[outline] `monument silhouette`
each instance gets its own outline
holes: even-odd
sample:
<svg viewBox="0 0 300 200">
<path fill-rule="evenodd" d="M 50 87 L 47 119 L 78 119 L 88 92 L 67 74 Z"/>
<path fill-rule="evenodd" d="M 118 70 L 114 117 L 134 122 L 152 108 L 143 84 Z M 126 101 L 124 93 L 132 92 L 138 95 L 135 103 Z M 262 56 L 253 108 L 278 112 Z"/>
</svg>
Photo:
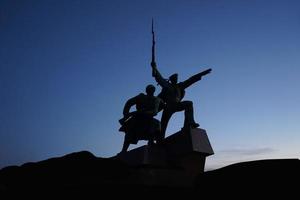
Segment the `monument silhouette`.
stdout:
<svg viewBox="0 0 300 200">
<path fill-rule="evenodd" d="M 143 182 L 155 185 L 158 184 L 170 184 L 187 185 L 192 183 L 197 175 L 204 172 L 206 157 L 214 154 L 205 129 L 199 128 L 199 124 L 195 122 L 194 115 L 194 110 L 192 101 L 183 100 L 185 93 L 185 89 L 197 82 L 204 76 L 210 73 L 211 69 L 205 70 L 192 76 L 188 79 L 178 83 L 178 74 L 173 74 L 166 80 L 159 71 L 155 59 L 155 35 L 152 22 L 152 58 L 151 63 L 152 71 L 152 75 L 157 83 L 161 88 L 161 92 L 155 97 L 155 87 L 151 85 L 146 86 L 146 94 L 142 93 L 128 100 L 125 104 L 123 111 L 123 118 L 119 120 L 121 126 L 120 131 L 125 133 L 123 146 L 121 151 L 115 158 L 124 162 L 132 166 L 147 166 L 147 170 L 144 170 L 145 175 Z M 184 123 L 181 130 L 165 138 L 165 134 L 169 120 L 174 113 L 180 111 L 184 111 Z M 149 144 L 127 151 L 130 144 L 136 144 L 140 140 L 146 140 Z M 162 112 L 161 121 L 154 118 L 161 110 Z M 135 105 L 137 110 L 129 112 L 130 108 Z M 148 176 L 151 170 L 152 176 L 150 180 Z M 160 170 L 155 169 L 159 167 Z"/>
<path fill-rule="evenodd" d="M 146 88 L 146 95 L 142 93 L 132 98 L 127 101 L 124 107 L 123 112 L 124 117 L 118 121 L 123 125 L 119 130 L 125 132 L 124 142 L 122 152 L 126 152 L 130 144 L 137 144 L 138 140 L 148 140 L 148 144 L 150 145 L 154 144 L 154 140 L 158 142 L 162 140 L 162 137 L 160 127 L 160 122 L 153 117 L 159 112 L 159 107 L 162 102 L 160 98 L 154 96 L 155 88 L 153 85 L 148 85 Z M 129 110 L 134 104 L 136 107 L 136 111 L 130 113 Z"/>
<path fill-rule="evenodd" d="M 298 192 L 298 185 L 296 184 L 300 177 L 300 159 L 286 159 L 264 160 L 238 163 L 204 173 L 206 157 L 214 154 L 205 129 L 199 128 L 199 124 L 194 119 L 192 101 L 183 101 L 185 89 L 198 81 L 204 76 L 210 73 L 211 69 L 205 70 L 182 82 L 177 83 L 178 74 L 171 75 L 169 80 L 165 80 L 158 70 L 155 60 L 155 39 L 152 22 L 152 30 L 153 38 L 151 67 L 153 76 L 163 90 L 155 97 L 155 85 L 146 85 L 146 94 L 142 93 L 129 99 L 125 104 L 123 111 L 123 118 L 119 120 L 121 126 L 119 130 L 125 133 L 124 142 L 121 152 L 111 158 L 100 158 L 87 151 L 77 152 L 36 162 L 31 162 L 18 166 L 10 166 L 0 169 L 0 197 L 31 196 L 47 197 L 52 194 L 56 197 L 61 194 L 65 194 L 68 198 L 79 195 L 95 197 L 118 197 L 125 198 L 125 196 L 132 197 L 142 194 L 156 198 L 161 197 L 165 194 L 167 198 L 177 197 L 182 194 L 184 198 L 193 197 L 202 197 L 208 195 L 211 199 L 215 193 L 219 199 L 222 191 L 222 198 L 228 197 L 232 198 L 232 194 L 237 193 L 239 198 L 245 195 L 254 195 L 256 199 L 265 193 L 269 198 L 282 193 L 286 200 L 290 196 L 294 198 Z M 185 111 L 185 119 L 181 130 L 165 138 L 165 133 L 168 122 L 174 112 Z M 129 144 L 135 144 L 140 140 L 147 140 L 148 144 L 128 151 Z M 154 117 L 161 111 L 163 112 L 161 122 Z M 130 108 L 136 106 L 136 111 L 130 112 Z"/>
<path fill-rule="evenodd" d="M 162 126 L 162 134 L 165 135 L 166 128 L 169 120 L 173 114 L 173 113 L 184 110 L 185 114 L 184 124 L 184 128 L 194 128 L 199 127 L 199 124 L 195 122 L 194 117 L 194 112 L 193 105 L 192 101 L 182 101 L 185 94 L 185 89 L 201 79 L 203 75 L 204 76 L 211 72 L 211 69 L 206 70 L 197 74 L 182 82 L 178 83 L 178 74 L 176 73 L 170 76 L 168 80 L 162 77 L 162 76 L 158 70 L 155 62 L 152 62 L 151 64 L 153 72 L 152 73 L 155 78 L 156 82 L 163 88 L 159 96 L 165 103 L 165 109 L 164 107 L 161 120 Z"/>
</svg>

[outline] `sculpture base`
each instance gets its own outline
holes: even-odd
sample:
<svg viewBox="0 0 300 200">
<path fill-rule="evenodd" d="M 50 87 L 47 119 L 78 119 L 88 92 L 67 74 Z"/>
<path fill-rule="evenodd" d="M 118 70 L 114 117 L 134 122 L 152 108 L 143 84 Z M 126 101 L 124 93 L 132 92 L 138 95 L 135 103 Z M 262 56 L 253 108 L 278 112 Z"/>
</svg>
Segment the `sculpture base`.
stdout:
<svg viewBox="0 0 300 200">
<path fill-rule="evenodd" d="M 214 154 L 213 150 L 210 144 L 205 129 L 194 128 L 196 129 L 184 129 L 166 138 L 161 145 L 145 145 L 127 152 L 118 154 L 115 158 L 121 160 L 129 165 L 139 167 L 139 172 L 134 182 L 140 184 L 145 184 L 155 186 L 163 185 L 166 186 L 190 186 L 197 175 L 204 172 L 206 156 Z"/>
<path fill-rule="evenodd" d="M 162 166 L 167 166 L 167 161 L 166 152 L 164 148 L 164 147 L 156 145 L 145 145 L 129 151 L 128 152 L 120 153 L 116 156 L 116 158 L 130 165 L 137 166 L 141 165 Z"/>
</svg>

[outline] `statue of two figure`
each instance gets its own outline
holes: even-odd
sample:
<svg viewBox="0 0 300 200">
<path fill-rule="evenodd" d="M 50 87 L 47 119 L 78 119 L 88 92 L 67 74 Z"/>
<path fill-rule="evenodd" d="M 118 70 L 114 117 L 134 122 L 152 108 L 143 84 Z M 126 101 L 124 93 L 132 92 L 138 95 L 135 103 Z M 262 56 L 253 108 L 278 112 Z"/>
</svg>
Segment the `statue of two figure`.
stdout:
<svg viewBox="0 0 300 200">
<path fill-rule="evenodd" d="M 155 97 L 155 87 L 149 84 L 146 88 L 146 94 L 142 93 L 128 100 L 125 105 L 123 111 L 124 117 L 119 121 L 122 126 L 119 131 L 125 132 L 125 136 L 123 146 L 121 152 L 126 152 L 130 144 L 137 144 L 138 140 L 147 140 L 149 146 L 155 143 L 161 143 L 165 137 L 166 128 L 171 117 L 175 112 L 184 111 L 184 129 L 191 128 L 195 128 L 199 126 L 199 124 L 195 122 L 194 117 L 193 105 L 192 101 L 182 101 L 185 94 L 185 89 L 201 79 L 204 76 L 211 72 L 211 69 L 206 70 L 199 73 L 182 82 L 178 82 L 178 74 L 173 74 L 167 79 L 164 78 L 159 71 L 155 62 L 151 62 L 152 70 L 152 75 L 155 79 L 162 89 L 159 95 Z M 161 110 L 163 111 L 161 119 L 161 122 L 154 118 Z M 136 107 L 136 111 L 130 113 L 130 108 L 135 105 Z"/>
</svg>

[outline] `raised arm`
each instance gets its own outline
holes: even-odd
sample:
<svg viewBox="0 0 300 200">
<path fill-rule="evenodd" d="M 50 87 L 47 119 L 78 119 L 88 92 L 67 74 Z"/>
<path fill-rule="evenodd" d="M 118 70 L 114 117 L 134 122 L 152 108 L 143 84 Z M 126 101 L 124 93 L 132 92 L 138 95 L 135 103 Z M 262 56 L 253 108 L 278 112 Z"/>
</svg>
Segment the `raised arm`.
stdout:
<svg viewBox="0 0 300 200">
<path fill-rule="evenodd" d="M 184 87 L 182 88 L 186 88 L 190 86 L 196 82 L 200 80 L 201 80 L 202 76 L 204 76 L 210 73 L 212 69 L 209 69 L 205 70 L 199 73 L 192 76 L 188 79 L 182 82 L 181 85 Z"/>
<path fill-rule="evenodd" d="M 155 79 L 158 84 L 162 87 L 164 88 L 165 87 L 169 87 L 169 85 L 168 81 L 164 78 L 162 76 L 158 70 L 155 62 L 151 62 L 152 70 L 152 75 Z"/>
</svg>

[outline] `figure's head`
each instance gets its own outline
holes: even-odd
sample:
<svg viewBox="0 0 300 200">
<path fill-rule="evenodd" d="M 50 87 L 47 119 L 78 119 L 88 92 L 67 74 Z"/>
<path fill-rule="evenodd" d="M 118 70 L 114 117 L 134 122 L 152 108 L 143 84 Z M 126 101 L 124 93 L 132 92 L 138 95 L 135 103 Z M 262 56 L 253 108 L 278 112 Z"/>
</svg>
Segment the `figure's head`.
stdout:
<svg viewBox="0 0 300 200">
<path fill-rule="evenodd" d="M 179 74 L 176 73 L 172 74 L 169 78 L 170 82 L 173 84 L 177 84 L 178 80 L 178 75 Z"/>
<path fill-rule="evenodd" d="M 152 84 L 148 84 L 150 85 L 147 85 L 146 89 L 146 93 L 149 95 L 154 95 L 155 89 L 155 88 Z"/>
</svg>

